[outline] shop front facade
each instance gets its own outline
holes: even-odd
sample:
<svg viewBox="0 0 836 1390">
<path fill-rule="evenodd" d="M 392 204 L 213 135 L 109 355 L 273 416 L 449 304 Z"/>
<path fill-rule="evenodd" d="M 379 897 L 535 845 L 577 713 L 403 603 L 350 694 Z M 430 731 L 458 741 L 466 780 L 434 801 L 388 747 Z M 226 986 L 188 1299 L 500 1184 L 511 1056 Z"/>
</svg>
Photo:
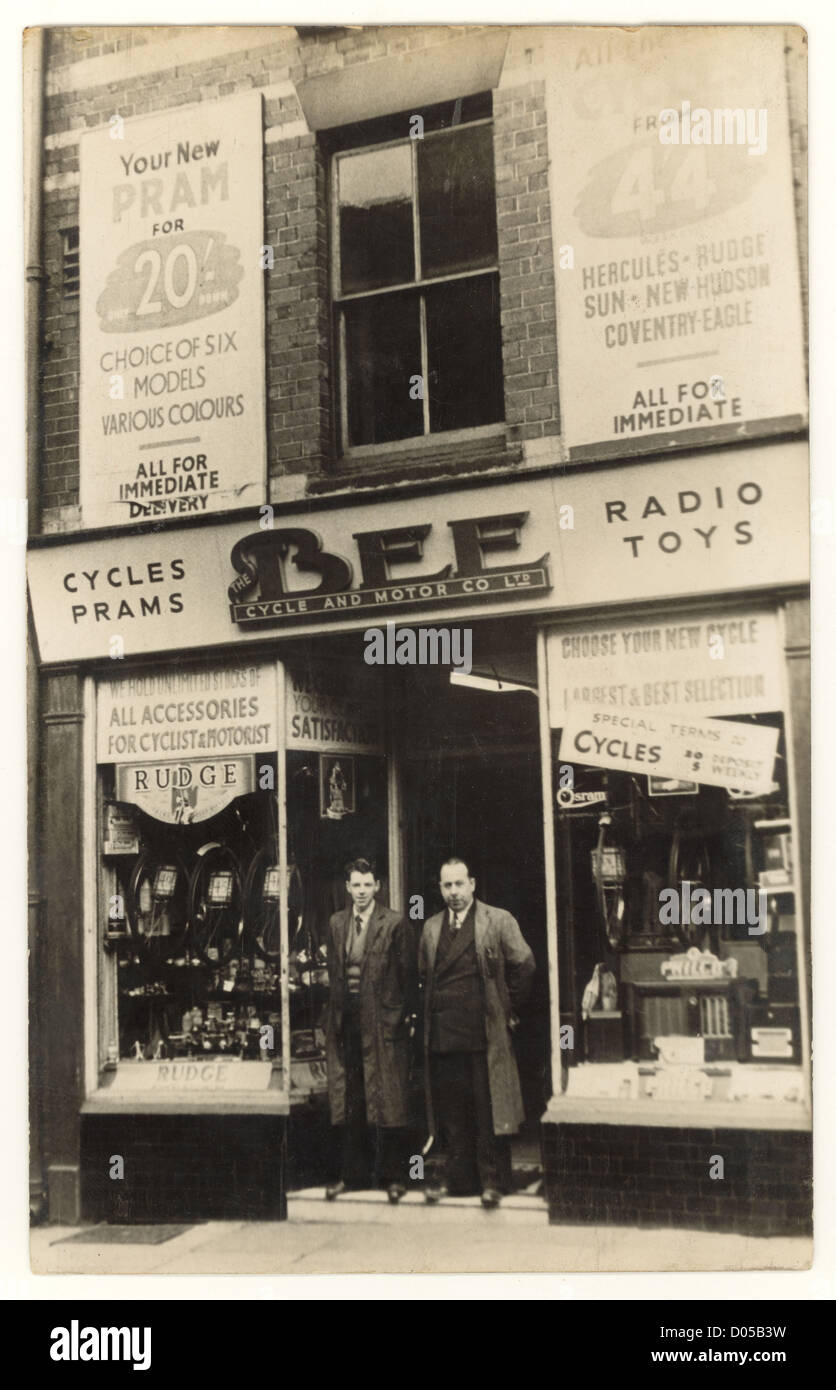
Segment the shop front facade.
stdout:
<svg viewBox="0 0 836 1390">
<path fill-rule="evenodd" d="M 33 754 L 33 1184 L 46 1192 L 50 1220 L 283 1218 L 287 1190 L 333 1177 L 325 1063 L 328 917 L 345 905 L 344 865 L 359 856 L 375 861 L 383 900 L 404 913 L 414 937 L 439 905 L 438 867 L 451 852 L 465 857 L 482 899 L 513 912 L 537 961 L 534 990 L 515 1042 L 530 1140 L 543 1152 L 543 1219 L 801 1232 L 810 1222 L 809 773 L 807 482 L 801 333 L 778 399 L 770 366 L 651 367 L 656 385 L 640 389 L 622 366 L 581 404 L 572 314 L 594 319 L 606 353 L 615 353 L 635 310 L 601 300 L 613 233 L 580 216 L 600 259 L 563 268 L 565 207 L 554 165 L 572 127 L 590 115 L 554 73 L 579 69 L 558 35 L 489 31 L 257 31 L 244 48 L 194 61 L 155 37 L 144 60 L 183 119 L 171 166 L 137 167 L 169 119 L 138 105 L 136 70 L 100 100 L 100 130 L 72 143 L 77 104 L 92 101 L 107 53 L 72 57 L 59 30 L 47 64 L 45 257 L 64 255 L 43 298 L 59 356 L 43 362 L 46 410 L 39 440 L 40 520 L 28 556 L 36 682 L 29 744 Z M 638 238 L 634 272 L 664 298 L 677 266 L 652 227 Z M 77 218 L 82 312 L 63 293 L 69 215 Z M 784 133 L 782 210 L 794 237 L 789 134 Z M 115 225 L 112 265 L 92 266 L 103 219 Z M 215 140 L 235 148 L 228 170 L 200 162 Z M 414 1153 L 426 1140 L 415 1057 Z M 639 61 L 614 40 L 609 60 L 624 73 Z M 123 168 L 101 211 L 111 154 Z M 784 283 L 764 322 L 782 316 Z"/>
<path fill-rule="evenodd" d="M 281 1214 L 287 1121 L 299 1180 L 328 1176 L 324 1046 L 327 919 L 344 905 L 344 864 L 359 856 L 377 863 L 383 899 L 407 912 L 415 934 L 439 904 L 437 870 L 452 846 L 466 856 L 481 895 L 515 914 L 538 961 L 538 984 L 517 1046 L 527 1112 L 543 1143 L 551 1217 L 566 1220 L 599 1211 L 599 1219 L 679 1219 L 684 1192 L 672 1192 L 673 1144 L 694 1217 L 704 1221 L 711 1160 L 745 1165 L 740 1198 L 716 1213 L 721 1226 L 763 1215 L 766 1164 L 797 1194 L 776 1196 L 768 1221 L 798 1220 L 809 1130 L 803 788 L 798 772 L 808 734 L 798 664 L 806 602 L 798 573 L 774 586 L 777 536 L 792 520 L 785 480 L 803 481 L 803 448 L 787 444 L 718 460 L 729 532 L 751 523 L 761 561 L 729 545 L 721 590 L 714 570 L 685 570 L 679 594 L 663 548 L 642 577 L 606 520 L 614 478 L 530 479 L 526 512 L 505 510 L 521 488 L 499 481 L 285 516 L 264 532 L 237 521 L 135 536 L 49 542 L 32 549 L 31 574 L 46 674 L 44 792 L 64 910 L 89 926 L 72 940 L 82 1011 L 74 1007 L 67 960 L 51 953 L 41 962 L 61 1007 L 41 1025 L 67 1039 L 66 1001 L 86 1065 L 84 1098 L 67 1119 L 80 1127 L 82 1194 L 87 1213 Z M 129 658 L 102 658 L 94 613 L 73 616 L 76 580 L 84 571 L 140 587 L 150 574 L 177 573 L 179 611 L 139 618 Z M 332 559 L 358 568 L 370 536 L 388 571 L 373 587 L 337 588 L 323 577 Z M 306 534 L 319 540 L 319 571 L 304 591 L 274 559 Z M 617 474 L 618 500 L 643 506 L 659 466 L 642 463 Z M 128 1143 L 145 1158 L 131 1186 L 110 1180 L 110 1161 Z M 73 673 L 49 667 L 68 635 L 88 656 Z M 690 463 L 668 467 L 666 484 L 685 499 Z M 622 1195 L 588 1180 L 591 1153 Z M 670 597 L 655 599 L 654 562 L 668 568 Z M 618 563 L 623 565 L 622 603 L 606 601 Z M 68 758 L 73 760 L 81 800 L 65 796 Z M 217 1156 L 233 1148 L 240 1192 Z M 689 892 L 665 913 L 662 889 Z M 423 533 L 421 561 L 400 549 Z M 70 871 L 72 843 L 79 848 L 77 896 Z M 704 889 L 713 895 L 708 913 L 693 910 Z M 726 724 L 732 742 L 709 743 Z"/>
</svg>

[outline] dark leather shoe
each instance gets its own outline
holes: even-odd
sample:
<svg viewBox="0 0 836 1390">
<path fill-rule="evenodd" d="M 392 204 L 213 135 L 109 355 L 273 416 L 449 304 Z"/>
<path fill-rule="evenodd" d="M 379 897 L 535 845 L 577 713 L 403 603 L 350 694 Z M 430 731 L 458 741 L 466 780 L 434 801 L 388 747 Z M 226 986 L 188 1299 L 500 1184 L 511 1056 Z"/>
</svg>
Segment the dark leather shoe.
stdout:
<svg viewBox="0 0 836 1390">
<path fill-rule="evenodd" d="M 481 1195 L 481 1204 L 486 1209 L 493 1209 L 499 1207 L 501 1200 L 501 1195 L 497 1190 L 488 1188 L 484 1190 Z"/>
<path fill-rule="evenodd" d="M 406 1190 L 404 1185 L 397 1183 L 393 1183 L 388 1186 L 387 1193 L 389 1202 L 393 1204 L 397 1204 L 405 1194 Z"/>
<path fill-rule="evenodd" d="M 424 1193 L 425 1201 L 430 1204 L 436 1204 L 449 1195 L 447 1186 L 442 1185 L 434 1185 L 425 1187 Z"/>
<path fill-rule="evenodd" d="M 326 1187 L 325 1194 L 325 1199 L 329 1201 L 333 1201 L 341 1194 L 347 1190 L 344 1180 L 339 1180 Z"/>
</svg>

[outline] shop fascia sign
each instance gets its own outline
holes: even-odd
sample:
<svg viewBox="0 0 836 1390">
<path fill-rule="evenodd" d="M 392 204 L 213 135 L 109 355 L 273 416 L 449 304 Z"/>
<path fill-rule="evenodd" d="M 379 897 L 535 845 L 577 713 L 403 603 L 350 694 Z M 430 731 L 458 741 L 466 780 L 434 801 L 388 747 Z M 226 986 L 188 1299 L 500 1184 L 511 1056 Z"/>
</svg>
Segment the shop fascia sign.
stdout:
<svg viewBox="0 0 836 1390">
<path fill-rule="evenodd" d="M 419 498 L 409 492 L 384 498 L 347 498 L 290 512 L 254 508 L 251 517 L 120 534 L 40 538 L 30 546 L 29 585 L 40 658 L 48 664 L 209 649 L 303 626 L 312 634 L 381 626 L 395 613 L 414 623 L 442 623 L 446 615 L 476 616 L 488 606 L 498 614 L 591 610 L 670 596 L 766 589 L 808 582 L 808 458 L 803 440 L 581 474 L 520 476 L 475 487 L 446 487 Z"/>
<path fill-rule="evenodd" d="M 241 628 L 257 628 L 320 614 L 331 617 L 407 607 L 411 604 L 443 604 L 545 594 L 551 587 L 547 563 L 549 556 L 513 565 L 485 565 L 486 554 L 511 552 L 521 547 L 520 535 L 530 513 L 521 511 L 448 522 L 455 559 L 432 574 L 398 580 L 392 568 L 400 563 L 414 565 L 423 558 L 425 540 L 434 527 L 429 523 L 352 533 L 360 568 L 360 583 L 354 586 L 354 566 L 348 557 L 324 549 L 318 532 L 297 526 L 262 529 L 244 537 L 233 546 L 231 561 L 238 575 L 229 587 L 230 617 Z M 287 566 L 291 549 L 295 568 L 319 575 L 319 584 L 303 590 L 288 585 Z"/>
</svg>

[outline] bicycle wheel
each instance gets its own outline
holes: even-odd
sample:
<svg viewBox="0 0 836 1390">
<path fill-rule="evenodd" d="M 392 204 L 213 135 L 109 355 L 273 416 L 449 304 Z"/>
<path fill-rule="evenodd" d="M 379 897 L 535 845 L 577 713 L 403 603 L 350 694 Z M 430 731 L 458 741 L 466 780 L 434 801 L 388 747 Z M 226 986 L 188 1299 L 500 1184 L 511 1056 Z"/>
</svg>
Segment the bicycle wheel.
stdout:
<svg viewBox="0 0 836 1390">
<path fill-rule="evenodd" d="M 183 945 L 188 919 L 188 876 L 182 860 L 177 855 L 162 859 L 147 849 L 138 858 L 131 873 L 126 894 L 126 914 L 132 939 L 144 954 L 155 952 L 162 958 L 168 958 L 179 953 Z"/>
<path fill-rule="evenodd" d="M 280 924 L 281 916 L 281 888 L 280 871 L 272 850 L 262 848 L 256 852 L 248 869 L 244 892 L 244 912 L 247 935 L 268 959 L 279 958 L 281 948 Z M 304 901 L 302 878 L 296 863 L 289 865 L 288 903 L 290 936 L 292 942 L 302 920 Z"/>
<path fill-rule="evenodd" d="M 607 943 L 614 950 L 621 946 L 626 930 L 627 918 L 624 885 L 624 849 L 611 833 L 612 819 L 610 813 L 603 813 L 599 819 L 599 833 L 596 848 L 593 854 L 593 873 L 599 917 Z"/>
<path fill-rule="evenodd" d="M 233 851 L 220 843 L 211 843 L 198 850 L 196 863 L 192 871 L 189 894 L 189 943 L 194 953 L 208 964 L 225 965 L 240 948 L 242 932 L 242 888 L 240 866 Z"/>
</svg>

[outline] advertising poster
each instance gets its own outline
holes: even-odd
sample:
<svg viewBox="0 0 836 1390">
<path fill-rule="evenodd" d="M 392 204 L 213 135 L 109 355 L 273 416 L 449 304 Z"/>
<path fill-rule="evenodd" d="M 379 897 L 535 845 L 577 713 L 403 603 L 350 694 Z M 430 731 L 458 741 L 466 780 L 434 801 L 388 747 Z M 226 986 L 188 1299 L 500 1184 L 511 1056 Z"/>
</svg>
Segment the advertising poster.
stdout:
<svg viewBox="0 0 836 1390">
<path fill-rule="evenodd" d="M 779 28 L 706 28 L 573 31 L 571 42 L 555 41 L 548 88 L 558 323 L 562 341 L 573 345 L 560 359 L 561 402 L 569 459 L 601 458 L 784 431 L 799 426 L 806 412 L 798 264 L 790 157 L 783 31 Z"/>
<path fill-rule="evenodd" d="M 82 137 L 80 206 L 81 326 L 80 420 L 81 506 L 85 527 L 113 526 L 146 519 L 194 516 L 258 503 L 263 497 L 265 470 L 264 306 L 261 94 L 250 92 L 234 98 L 130 121 L 116 110 L 108 125 Z"/>
</svg>

